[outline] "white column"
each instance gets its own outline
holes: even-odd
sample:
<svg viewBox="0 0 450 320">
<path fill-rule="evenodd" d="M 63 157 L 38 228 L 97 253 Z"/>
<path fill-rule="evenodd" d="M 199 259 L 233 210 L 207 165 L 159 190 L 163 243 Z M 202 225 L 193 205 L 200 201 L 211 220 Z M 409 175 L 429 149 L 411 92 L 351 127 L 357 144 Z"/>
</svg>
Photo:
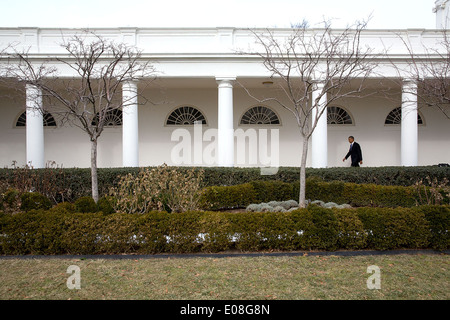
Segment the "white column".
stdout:
<svg viewBox="0 0 450 320">
<path fill-rule="evenodd" d="M 418 162 L 418 126 L 417 119 L 418 115 L 417 108 L 417 84 L 413 81 L 404 81 L 402 90 L 401 123 L 401 166 L 417 166 Z"/>
<path fill-rule="evenodd" d="M 435 3 L 435 7 L 433 8 L 433 12 L 436 13 L 436 29 L 446 29 L 450 28 L 450 4 L 448 0 L 436 0 Z"/>
<path fill-rule="evenodd" d="M 27 84 L 26 87 L 26 158 L 27 164 L 34 168 L 45 168 L 44 151 L 44 130 L 43 123 L 42 100 L 42 93 L 37 87 Z"/>
<path fill-rule="evenodd" d="M 226 77 L 216 78 L 218 85 L 218 133 L 217 156 L 218 166 L 230 167 L 234 166 L 234 148 L 233 103 L 233 82 L 236 78 Z"/>
<path fill-rule="evenodd" d="M 317 122 L 316 128 L 315 128 L 311 137 L 311 149 L 312 168 L 326 168 L 328 155 L 327 148 L 327 114 L 325 108 L 326 108 L 327 98 L 325 93 L 319 100 L 319 104 L 317 108 L 313 108 L 312 113 L 312 121 L 315 121 L 316 116 L 323 111 L 323 112 Z M 314 92 L 313 90 L 312 95 L 312 102 L 314 105 L 316 100 L 323 90 L 324 84 L 320 82 L 315 84 Z"/>
<path fill-rule="evenodd" d="M 137 82 L 127 82 L 123 84 L 123 89 L 122 97 L 123 101 L 122 130 L 123 158 L 123 167 L 139 167 L 139 149 L 138 126 L 138 109 L 137 86 Z"/>
</svg>

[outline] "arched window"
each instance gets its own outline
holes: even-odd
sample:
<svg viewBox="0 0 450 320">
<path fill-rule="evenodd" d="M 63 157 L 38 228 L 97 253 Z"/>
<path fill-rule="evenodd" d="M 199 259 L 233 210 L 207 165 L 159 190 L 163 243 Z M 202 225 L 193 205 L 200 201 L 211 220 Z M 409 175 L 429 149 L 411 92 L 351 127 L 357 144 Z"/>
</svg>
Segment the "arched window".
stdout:
<svg viewBox="0 0 450 320">
<path fill-rule="evenodd" d="M 280 124 L 280 120 L 278 116 L 274 111 L 267 107 L 263 106 L 256 106 L 247 110 L 243 115 L 240 120 L 240 124 L 264 125 L 276 125 Z"/>
<path fill-rule="evenodd" d="M 166 121 L 166 125 L 177 125 L 181 126 L 188 125 L 193 125 L 197 122 L 201 122 L 203 124 L 207 124 L 206 119 L 201 111 L 200 111 L 194 107 L 190 106 L 182 106 L 172 111 L 169 115 Z"/>
<path fill-rule="evenodd" d="M 53 116 L 48 112 L 44 112 L 43 119 L 43 125 L 46 127 L 56 127 L 56 122 Z M 24 113 L 21 113 L 16 122 L 15 126 L 18 127 L 25 127 L 26 125 L 26 111 L 22 112 Z"/>
<path fill-rule="evenodd" d="M 110 127 L 121 126 L 122 124 L 122 111 L 118 109 L 114 109 L 107 112 L 105 116 L 105 120 L 104 125 L 106 127 Z M 93 126 L 97 124 L 99 118 L 98 113 L 92 122 Z"/>
<path fill-rule="evenodd" d="M 398 108 L 393 109 L 387 116 L 385 120 L 385 125 L 400 125 L 401 123 L 401 107 L 396 107 Z M 422 116 L 418 113 L 417 116 L 418 119 L 417 120 L 418 125 L 422 125 L 424 124 Z"/>
<path fill-rule="evenodd" d="M 353 120 L 349 113 L 344 109 L 340 107 L 334 106 L 329 106 L 331 107 L 327 107 L 327 124 L 330 125 L 351 125 L 353 124 Z"/>
</svg>

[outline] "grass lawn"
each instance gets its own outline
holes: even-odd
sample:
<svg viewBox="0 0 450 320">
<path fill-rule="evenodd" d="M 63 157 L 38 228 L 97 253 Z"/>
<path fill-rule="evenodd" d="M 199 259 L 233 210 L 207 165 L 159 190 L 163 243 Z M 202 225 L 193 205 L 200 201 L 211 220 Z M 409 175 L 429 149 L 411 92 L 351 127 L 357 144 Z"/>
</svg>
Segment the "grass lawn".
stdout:
<svg viewBox="0 0 450 320">
<path fill-rule="evenodd" d="M 421 299 L 448 300 L 450 296 L 449 256 L 434 254 L 403 254 L 399 255 L 355 256 L 307 256 L 223 257 L 217 258 L 209 257 L 142 259 L 62 259 L 58 258 L 30 259 L 0 259 L 0 300 L 48 299 L 57 300 L 77 299 L 88 300 L 94 299 L 175 300 L 255 300 L 311 300 L 315 299 L 348 300 L 386 300 Z M 67 273 L 67 268 L 73 264 L 80 268 L 81 289 L 68 289 L 66 281 L 72 275 Z M 368 290 L 367 281 L 372 274 L 367 272 L 367 268 L 372 265 L 379 266 L 381 289 Z"/>
</svg>

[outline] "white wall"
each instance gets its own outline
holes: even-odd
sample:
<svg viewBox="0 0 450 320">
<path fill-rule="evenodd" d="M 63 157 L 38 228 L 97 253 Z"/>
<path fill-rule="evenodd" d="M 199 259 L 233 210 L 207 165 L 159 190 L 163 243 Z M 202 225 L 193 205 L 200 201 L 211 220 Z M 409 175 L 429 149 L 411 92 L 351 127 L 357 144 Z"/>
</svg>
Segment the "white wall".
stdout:
<svg viewBox="0 0 450 320">
<path fill-rule="evenodd" d="M 383 98 L 370 97 L 366 98 L 343 100 L 336 104 L 348 110 L 356 123 L 352 126 L 328 126 L 328 167 L 349 166 L 351 161 L 341 162 L 348 149 L 347 137 L 352 134 L 361 145 L 365 166 L 400 166 L 400 126 L 385 126 L 384 121 L 389 112 L 400 104 L 395 101 Z M 173 87 L 149 90 L 145 93 L 155 104 L 148 103 L 139 107 L 139 141 L 140 166 L 159 165 L 163 163 L 171 164 L 171 150 L 178 142 L 171 141 L 171 134 L 175 128 L 164 125 L 169 112 L 182 105 L 193 105 L 204 113 L 208 122 L 204 129 L 217 128 L 217 86 L 213 79 L 202 88 L 194 86 L 190 88 Z M 53 161 L 64 167 L 90 167 L 90 148 L 88 136 L 76 126 L 60 128 L 45 128 L 45 161 Z M 0 167 L 10 166 L 14 159 L 20 166 L 25 165 L 25 128 L 14 128 L 15 120 L 24 109 L 25 99 L 19 95 L 9 97 L 2 92 L 0 103 Z M 423 116 L 426 125 L 419 127 L 419 165 L 432 165 L 440 163 L 450 163 L 450 121 L 437 110 L 421 108 L 420 112 Z M 298 166 L 300 162 L 301 141 L 296 123 L 290 113 L 276 105 L 269 105 L 280 116 L 282 125 L 270 127 L 280 129 L 280 166 Z M 106 128 L 99 141 L 98 163 L 100 167 L 120 167 L 122 163 L 122 136 L 120 128 Z M 234 123 L 235 129 L 241 128 L 245 130 L 250 127 L 238 125 L 240 117 L 250 107 L 256 105 L 255 101 L 247 95 L 245 91 L 235 85 L 234 92 Z M 254 93 L 263 95 L 264 90 L 258 89 Z M 209 143 L 205 142 L 203 148 Z"/>
</svg>

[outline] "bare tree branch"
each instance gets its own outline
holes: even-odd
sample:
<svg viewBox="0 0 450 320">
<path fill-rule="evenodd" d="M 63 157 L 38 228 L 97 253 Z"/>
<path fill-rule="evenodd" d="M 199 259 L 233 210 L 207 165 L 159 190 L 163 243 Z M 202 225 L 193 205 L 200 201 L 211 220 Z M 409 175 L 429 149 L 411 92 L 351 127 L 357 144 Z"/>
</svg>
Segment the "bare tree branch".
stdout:
<svg viewBox="0 0 450 320">
<path fill-rule="evenodd" d="M 373 74 L 377 64 L 375 57 L 377 57 L 372 48 L 361 46 L 361 35 L 367 26 L 367 22 L 359 22 L 343 30 L 332 30 L 330 22 L 325 22 L 323 29 L 308 29 L 306 23 L 301 24 L 288 35 L 267 30 L 261 33 L 256 30 L 251 31 L 260 50 L 242 53 L 258 56 L 273 80 L 278 89 L 278 94 L 263 98 L 256 97 L 250 90 L 240 83 L 247 93 L 253 98 L 261 103 L 274 102 L 292 114 L 296 119 L 303 142 L 301 165 L 300 190 L 299 201 L 301 206 L 305 206 L 305 171 L 308 148 L 308 142 L 315 129 L 320 118 L 326 115 L 327 106 L 340 99 L 364 95 L 365 81 Z"/>
<path fill-rule="evenodd" d="M 67 55 L 41 62 L 27 52 L 20 52 L 14 49 L 6 53 L 9 63 L 2 71 L 2 77 L 9 79 L 15 79 L 24 84 L 32 85 L 39 89 L 46 101 L 45 106 L 41 112 L 50 112 L 63 124 L 69 123 L 80 128 L 88 135 L 92 145 L 91 162 L 93 189 L 93 198 L 98 201 L 97 170 L 97 162 L 96 155 L 97 141 L 103 132 L 109 114 L 115 110 L 122 110 L 137 100 L 135 96 L 130 96 L 126 99 L 122 98 L 122 87 L 125 83 L 138 80 L 142 83 L 155 79 L 155 70 L 149 61 L 144 61 L 139 50 L 121 43 L 118 44 L 90 32 L 86 31 L 84 33 L 75 35 L 61 44 Z M 72 74 L 60 75 L 63 67 L 72 71 Z M 141 95 L 139 91 L 135 95 Z"/>
<path fill-rule="evenodd" d="M 391 59 L 391 64 L 397 72 L 399 80 L 406 79 L 416 82 L 418 89 L 408 93 L 414 94 L 420 103 L 418 107 L 431 107 L 440 111 L 448 119 L 450 119 L 450 39 L 446 30 L 442 30 L 442 40 L 434 47 L 429 47 L 422 43 L 415 46 L 410 42 L 410 39 L 398 34 L 398 37 L 406 49 L 408 54 L 408 60 L 402 65 Z"/>
</svg>

